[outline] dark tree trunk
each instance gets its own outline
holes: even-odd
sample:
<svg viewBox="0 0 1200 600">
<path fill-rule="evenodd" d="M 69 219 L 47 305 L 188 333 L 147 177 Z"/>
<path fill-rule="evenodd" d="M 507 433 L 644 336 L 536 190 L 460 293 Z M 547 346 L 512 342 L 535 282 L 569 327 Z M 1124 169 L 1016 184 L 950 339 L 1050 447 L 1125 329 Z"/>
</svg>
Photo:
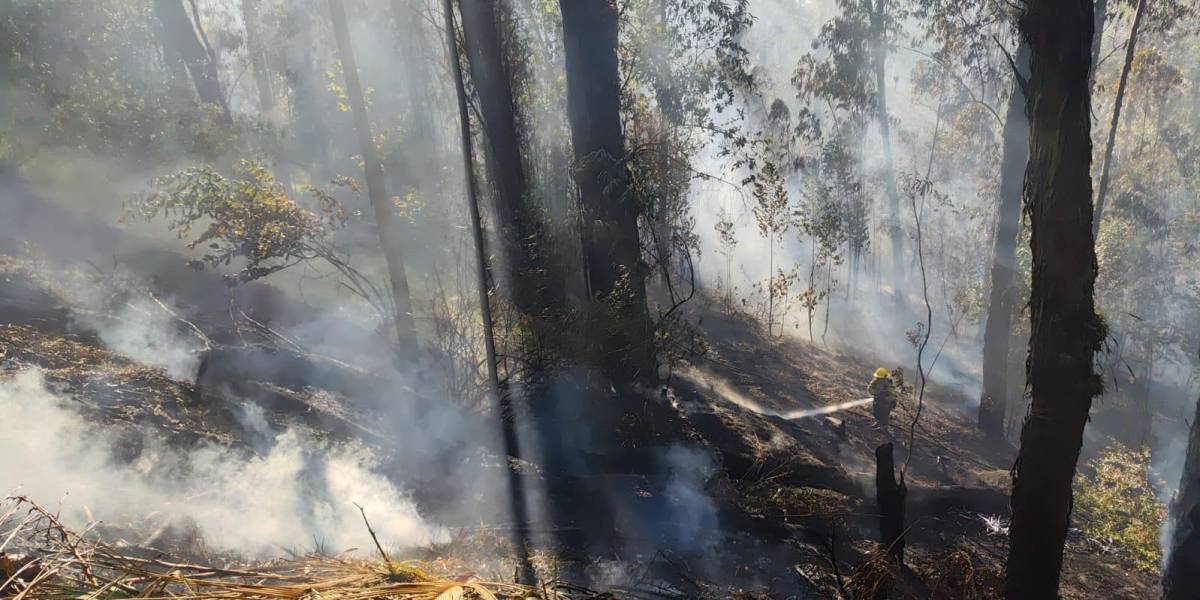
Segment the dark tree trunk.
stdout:
<svg viewBox="0 0 1200 600">
<path fill-rule="evenodd" d="M 242 0 L 241 5 L 246 35 L 246 44 L 256 85 L 261 113 L 265 118 L 274 110 L 275 103 L 272 82 L 265 55 L 265 50 L 261 36 L 259 17 L 259 9 L 261 0 Z"/>
<path fill-rule="evenodd" d="M 416 358 L 417 340 L 409 288 L 396 219 L 386 188 L 384 172 L 372 136 L 361 84 L 351 43 L 343 0 L 328 0 L 335 37 L 342 65 L 355 128 L 363 158 L 367 190 L 376 222 L 376 227 L 389 275 L 394 306 L 394 323 L 396 331 L 398 352 L 401 360 L 410 361 Z"/>
<path fill-rule="evenodd" d="M 1022 181 L 1029 154 L 1029 125 L 1025 113 L 1025 96 L 1018 82 L 1014 81 L 1003 131 L 1003 154 L 1001 163 L 999 200 L 993 249 L 990 299 L 984 334 L 983 357 L 983 384 L 977 425 L 990 436 L 1003 436 L 1007 394 L 1007 374 L 1008 358 L 1012 336 L 1012 319 L 1016 302 L 1013 285 L 1016 272 L 1016 245 L 1021 208 Z M 1022 78 L 1028 75 L 1029 48 L 1027 44 L 1020 43 L 1015 63 L 1024 71 Z"/>
<path fill-rule="evenodd" d="M 1031 71 L 1026 90 L 1031 139 L 1024 196 L 1031 229 L 1032 270 L 1030 347 L 1026 370 L 1033 401 L 1022 431 L 1020 451 L 1014 467 L 1010 548 L 1007 564 L 1006 597 L 1014 599 L 1055 598 L 1073 501 L 1072 482 L 1092 399 L 1103 390 L 1093 360 L 1105 335 L 1103 322 L 1096 313 L 1093 294 L 1097 268 L 1092 232 L 1090 111 L 1089 106 L 1090 53 L 1094 23 L 1092 0 L 1047 0 L 1027 3 L 1020 30 L 1031 49 Z"/>
<path fill-rule="evenodd" d="M 495 222 L 505 266 L 500 278 L 501 289 L 518 310 L 527 314 L 540 314 L 546 307 L 548 294 L 551 290 L 546 279 L 546 268 L 538 256 L 546 241 L 538 225 L 539 217 L 527 202 L 528 186 L 508 67 L 505 63 L 505 50 L 502 45 L 494 0 L 458 0 L 472 82 L 479 99 L 479 108 L 487 146 L 486 161 L 490 179 L 494 184 Z"/>
<path fill-rule="evenodd" d="M 574 168 L 581 206 L 583 251 L 589 297 L 608 308 L 614 317 L 611 321 L 593 317 L 595 342 L 590 354 L 615 382 L 632 378 L 651 382 L 655 377 L 652 331 L 646 304 L 645 271 L 641 258 L 638 226 L 639 206 L 632 194 L 630 176 L 625 164 L 624 137 L 619 113 L 621 93 L 617 60 L 618 15 L 610 0 L 560 0 L 563 25 L 569 123 L 574 150 Z"/>
<path fill-rule="evenodd" d="M 1198 403 L 1196 413 L 1191 423 L 1186 456 L 1178 490 L 1171 504 L 1170 521 L 1172 527 L 1169 551 L 1162 579 L 1165 600 L 1192 600 L 1200 591 L 1200 403 Z"/>
<path fill-rule="evenodd" d="M 171 45 L 171 49 L 183 63 L 189 74 L 201 103 L 216 106 L 220 111 L 221 122 L 228 124 L 232 122 L 231 114 L 221 87 L 216 67 L 197 34 L 196 28 L 186 12 L 181 0 L 155 0 L 155 14 L 161 24 L 166 37 L 163 43 Z"/>
<path fill-rule="evenodd" d="M 163 59 L 166 67 L 170 72 L 171 77 L 169 82 L 171 91 L 176 97 L 191 99 L 192 90 L 190 77 L 185 63 L 182 56 L 166 23 L 160 18 L 156 18 L 157 26 L 155 30 L 160 41 Z M 158 11 L 156 6 L 156 16 Z"/>
<path fill-rule="evenodd" d="M 1137 379 L 1133 388 L 1134 404 L 1134 435 L 1130 445 L 1136 448 L 1152 448 L 1153 422 L 1152 392 L 1155 357 L 1154 352 L 1154 344 L 1151 340 L 1147 339 L 1144 346 L 1145 350 L 1144 363 L 1142 369 L 1142 376 Z"/>
<path fill-rule="evenodd" d="M 1109 184 L 1111 161 L 1129 75 L 1135 55 L 1137 38 L 1146 4 L 1146 0 L 1139 0 L 1136 9 L 1126 50 L 1126 54 L 1119 81 L 1105 149 L 1092 229 L 1094 236 L 1098 234 L 1105 206 Z"/>
<path fill-rule="evenodd" d="M 873 6 L 871 0 L 864 0 L 870 16 L 871 39 L 876 90 L 876 98 L 877 120 L 880 130 L 885 172 L 885 181 L 888 204 L 888 214 L 891 221 L 888 231 L 891 245 L 892 259 L 892 270 L 890 278 L 884 279 L 894 282 L 901 282 L 904 262 L 900 222 L 899 197 L 894 170 L 887 99 L 886 72 L 886 62 L 887 52 L 883 19 L 887 0 L 878 0 Z"/>
<path fill-rule="evenodd" d="M 477 270 L 477 283 L 482 323 L 484 328 L 485 357 L 490 389 L 498 408 L 498 415 L 506 456 L 519 460 L 521 455 L 511 401 L 503 392 L 498 377 L 493 321 L 489 298 L 490 287 L 484 238 L 477 194 L 477 184 L 474 172 L 473 145 L 470 129 L 468 105 L 461 68 L 453 16 L 452 0 L 443 0 L 442 5 L 448 48 L 448 62 L 455 88 L 460 125 L 461 147 Z M 524 487 L 520 476 L 510 465 L 507 471 L 508 475 L 510 510 L 514 522 L 513 540 L 518 562 L 518 583 L 532 585 L 535 578 L 528 555 L 528 530 Z"/>
<path fill-rule="evenodd" d="M 893 444 L 889 442 L 877 447 L 875 451 L 876 461 L 876 498 L 880 513 L 880 541 L 883 548 L 898 561 L 903 562 L 905 547 L 905 537 L 906 487 L 903 481 L 898 482 L 895 477 L 895 469 Z"/>
</svg>

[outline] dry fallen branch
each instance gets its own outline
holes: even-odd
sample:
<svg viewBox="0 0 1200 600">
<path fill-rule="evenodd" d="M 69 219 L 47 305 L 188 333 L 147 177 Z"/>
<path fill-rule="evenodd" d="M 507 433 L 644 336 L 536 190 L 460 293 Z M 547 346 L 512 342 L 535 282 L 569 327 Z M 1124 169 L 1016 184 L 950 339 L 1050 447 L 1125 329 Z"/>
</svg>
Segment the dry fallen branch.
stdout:
<svg viewBox="0 0 1200 600">
<path fill-rule="evenodd" d="M 541 589 L 501 582 L 479 581 L 469 577 L 450 578 L 433 575 L 419 562 L 385 562 L 312 555 L 245 568 L 222 567 L 131 556 L 120 549 L 67 528 L 55 514 L 23 496 L 11 496 L 0 502 L 0 540 L 9 540 L 0 553 L 0 596 L 16 600 L 31 599 L 133 597 L 157 599 L 302 600 L 316 599 L 359 600 L 497 600 L 527 598 L 562 600 L 599 597 L 596 593 L 547 587 Z"/>
</svg>

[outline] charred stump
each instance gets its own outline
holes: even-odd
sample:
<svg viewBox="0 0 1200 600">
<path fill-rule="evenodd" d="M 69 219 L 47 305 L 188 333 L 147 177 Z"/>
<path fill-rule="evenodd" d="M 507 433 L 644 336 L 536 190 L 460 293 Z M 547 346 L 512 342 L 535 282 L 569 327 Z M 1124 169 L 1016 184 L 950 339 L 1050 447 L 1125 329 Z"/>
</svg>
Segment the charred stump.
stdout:
<svg viewBox="0 0 1200 600">
<path fill-rule="evenodd" d="M 1191 424 L 1185 462 L 1178 489 L 1171 505 L 1171 528 L 1170 553 L 1167 558 L 1162 580 L 1164 600 L 1173 600 L 1193 597 L 1200 588 L 1200 419 L 1194 418 Z M 1195 414 L 1200 418 L 1200 403 Z"/>
<path fill-rule="evenodd" d="M 889 442 L 879 446 L 875 449 L 876 461 L 876 498 L 880 513 L 880 541 L 884 550 L 902 564 L 905 547 L 905 503 L 907 490 L 902 480 L 897 482 L 895 471 L 893 444 Z"/>
</svg>

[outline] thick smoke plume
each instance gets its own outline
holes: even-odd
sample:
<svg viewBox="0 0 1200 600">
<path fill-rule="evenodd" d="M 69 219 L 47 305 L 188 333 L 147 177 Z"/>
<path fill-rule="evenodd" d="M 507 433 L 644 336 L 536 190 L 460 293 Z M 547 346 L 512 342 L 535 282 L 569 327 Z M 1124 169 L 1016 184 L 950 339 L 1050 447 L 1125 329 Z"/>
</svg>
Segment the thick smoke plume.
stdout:
<svg viewBox="0 0 1200 600">
<path fill-rule="evenodd" d="M 253 457 L 211 443 L 184 450 L 168 447 L 147 436 L 129 441 L 92 425 L 70 406 L 75 401 L 50 390 L 39 370 L 27 370 L 0 381 L 0 439 L 5 440 L 5 460 L 0 462 L 0 488 L 25 494 L 44 502 L 61 498 L 65 518 L 78 527 L 91 517 L 113 524 L 154 514 L 169 522 L 195 525 L 208 547 L 257 555 L 276 554 L 281 547 L 308 550 L 315 546 L 331 552 L 373 547 L 356 505 L 362 505 L 383 543 L 407 548 L 445 540 L 446 531 L 424 520 L 407 494 L 378 473 L 371 455 L 362 449 L 327 447 L 292 430 L 276 435 L 263 453 Z M 136 458 L 129 462 L 115 458 L 132 446 L 141 446 Z"/>
</svg>

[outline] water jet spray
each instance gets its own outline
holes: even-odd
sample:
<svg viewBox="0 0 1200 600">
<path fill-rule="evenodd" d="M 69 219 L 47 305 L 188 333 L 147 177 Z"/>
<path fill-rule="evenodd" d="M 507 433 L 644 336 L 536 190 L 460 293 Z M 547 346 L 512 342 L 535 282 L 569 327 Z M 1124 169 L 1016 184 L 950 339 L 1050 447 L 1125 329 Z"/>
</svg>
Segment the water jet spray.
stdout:
<svg viewBox="0 0 1200 600">
<path fill-rule="evenodd" d="M 785 419 L 793 420 L 829 414 L 869 404 L 874 399 L 870 398 L 864 398 L 844 402 L 832 405 L 809 409 L 790 411 L 782 413 L 779 416 Z"/>
</svg>

